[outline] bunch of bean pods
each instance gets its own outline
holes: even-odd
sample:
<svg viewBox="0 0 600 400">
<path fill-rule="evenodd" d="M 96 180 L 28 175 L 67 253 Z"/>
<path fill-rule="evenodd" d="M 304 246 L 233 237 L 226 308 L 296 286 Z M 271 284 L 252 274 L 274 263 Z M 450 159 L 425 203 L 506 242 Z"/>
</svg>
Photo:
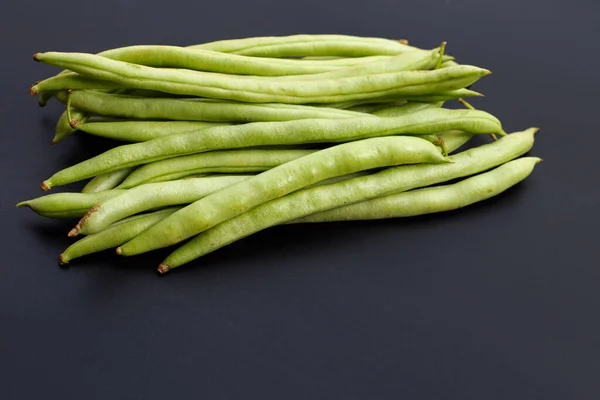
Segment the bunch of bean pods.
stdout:
<svg viewBox="0 0 600 400">
<path fill-rule="evenodd" d="M 445 52 L 445 43 L 431 50 L 410 46 L 407 41 L 343 35 L 297 35 L 224 40 L 186 47 L 145 45 L 117 48 L 96 54 L 55 52 L 35 53 L 34 60 L 64 69 L 56 75 L 36 83 L 29 90 L 43 106 L 54 97 L 66 106 L 57 123 L 53 144 L 76 132 L 104 137 L 116 144 L 110 150 L 53 174 L 41 183 L 42 190 L 90 179 L 81 192 L 61 192 L 18 203 L 45 217 L 75 219 L 69 236 L 86 235 L 62 252 L 58 263 L 65 264 L 78 257 L 111 248 L 126 257 L 185 242 L 160 263 L 157 271 L 164 273 L 258 231 L 279 224 L 378 219 L 413 216 L 460 208 L 495 196 L 526 178 L 541 159 L 522 156 L 532 148 L 536 127 L 506 135 L 499 120 L 488 112 L 473 109 L 464 99 L 481 95 L 470 86 L 491 72 L 476 66 L 461 64 Z M 477 134 L 490 136 L 489 142 L 455 152 Z M 459 99 L 458 107 L 442 108 L 446 102 Z"/>
</svg>

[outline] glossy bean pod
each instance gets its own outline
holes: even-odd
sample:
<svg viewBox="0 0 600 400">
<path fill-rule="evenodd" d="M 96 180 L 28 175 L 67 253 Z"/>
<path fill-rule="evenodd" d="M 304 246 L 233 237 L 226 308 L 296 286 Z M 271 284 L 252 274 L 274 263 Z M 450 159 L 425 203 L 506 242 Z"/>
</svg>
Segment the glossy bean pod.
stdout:
<svg viewBox="0 0 600 400">
<path fill-rule="evenodd" d="M 533 146 L 536 129 L 531 129 L 507 135 L 495 142 L 477 147 L 450 157 L 452 163 L 442 164 L 424 164 L 393 167 L 367 176 L 355 178 L 324 186 L 318 186 L 298 191 L 263 204 L 245 213 L 230 219 L 200 234 L 170 254 L 159 267 L 159 272 L 164 273 L 173 268 L 180 266 L 226 245 L 269 227 L 308 216 L 316 213 L 394 193 L 401 192 L 479 173 L 509 161 L 529 151 Z M 162 232 L 168 235 L 169 229 Z"/>
<path fill-rule="evenodd" d="M 119 169 L 148 163 L 177 156 L 198 153 L 212 150 L 271 145 L 286 145 L 325 142 L 330 143 L 351 141 L 372 137 L 407 134 L 432 134 L 456 129 L 475 134 L 493 133 L 504 134 L 500 122 L 492 115 L 480 110 L 462 110 L 428 109 L 398 117 L 378 118 L 371 116 L 358 118 L 336 119 L 311 119 L 283 122 L 261 122 L 205 129 L 199 134 L 191 132 L 168 136 L 143 142 L 119 146 L 104 153 L 58 172 L 42 183 L 42 189 L 47 190 L 54 186 L 67 184 Z"/>
<path fill-rule="evenodd" d="M 283 77 L 250 77 L 204 72 L 155 68 L 131 64 L 83 53 L 51 53 L 36 53 L 36 60 L 67 69 L 98 79 L 111 81 L 125 87 L 154 90 L 170 93 L 249 102 L 275 102 L 297 104 L 333 102 L 368 98 L 384 95 L 412 96 L 425 95 L 467 87 L 491 72 L 474 66 L 462 65 L 428 71 L 406 71 L 351 77 L 294 81 L 287 80 Z M 31 88 L 35 93 L 35 85 Z"/>
<path fill-rule="evenodd" d="M 332 209 L 307 216 L 290 223 L 309 223 L 360 220 L 384 219 L 415 216 L 452 210 L 468 206 L 474 203 L 488 199 L 499 194 L 520 182 L 529 176 L 535 166 L 542 159 L 535 157 L 523 157 L 506 163 L 488 172 L 482 173 L 454 184 L 425 188 L 385 196 Z"/>
<path fill-rule="evenodd" d="M 435 146 L 426 141 L 416 137 L 389 136 L 346 143 L 325 149 L 286 163 L 205 197 L 184 208 L 144 233 L 116 249 L 119 254 L 129 256 L 172 245 L 186 239 L 263 203 L 324 180 L 357 172 L 391 165 L 425 163 L 443 163 L 448 162 Z"/>
<path fill-rule="evenodd" d="M 71 98 L 72 107 L 92 113 L 107 116 L 146 120 L 158 119 L 163 120 L 198 121 L 209 122 L 246 122 L 269 121 L 283 121 L 314 118 L 342 118 L 363 117 L 364 115 L 350 111 L 331 108 L 271 103 L 263 104 L 247 104 L 230 101 L 219 101 L 200 99 L 151 98 L 99 92 L 87 90 L 72 91 Z M 59 92 L 56 97 L 66 104 L 67 96 L 66 92 Z"/>
</svg>

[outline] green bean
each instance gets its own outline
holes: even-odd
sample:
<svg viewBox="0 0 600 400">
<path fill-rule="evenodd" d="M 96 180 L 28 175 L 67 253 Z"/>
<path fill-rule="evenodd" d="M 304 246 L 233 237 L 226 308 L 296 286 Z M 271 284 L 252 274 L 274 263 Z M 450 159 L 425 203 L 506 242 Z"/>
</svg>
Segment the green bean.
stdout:
<svg viewBox="0 0 600 400">
<path fill-rule="evenodd" d="M 363 55 L 370 55 L 379 47 L 383 48 L 384 54 L 397 54 L 401 52 L 414 50 L 415 48 L 402 43 L 403 41 L 380 38 L 345 35 L 338 35 L 320 34 L 314 35 L 300 34 L 300 35 L 257 37 L 223 40 L 190 46 L 192 48 L 199 48 L 228 53 L 233 53 L 257 56 L 263 56 L 267 52 L 269 57 L 315 57 L 348 56 L 348 48 L 352 49 L 351 54 L 353 56 L 362 51 Z"/>
<path fill-rule="evenodd" d="M 121 141 L 136 142 L 141 142 L 169 135 L 193 131 L 199 131 L 206 128 L 229 125 L 225 123 L 208 122 L 196 121 L 135 121 L 86 122 L 88 123 L 77 123 L 76 128 L 80 130 L 93 135 Z"/>
<path fill-rule="evenodd" d="M 286 82 L 299 81 L 355 77 L 412 70 L 429 70 L 434 68 L 439 58 L 439 48 L 429 51 L 415 51 L 370 62 L 366 62 L 356 65 L 316 74 L 284 76 Z M 64 90 L 69 89 L 111 89 L 119 86 L 112 82 L 87 77 L 72 72 L 68 74 L 60 74 L 37 83 L 31 88 L 30 92 L 33 96 L 39 92 Z M 241 65 L 247 65 L 246 60 Z M 249 75 L 246 79 L 253 79 Z M 253 75 L 266 75 L 256 73 Z M 296 61 L 288 60 L 293 63 Z M 242 56 L 233 56 L 243 58 Z"/>
<path fill-rule="evenodd" d="M 94 78 L 112 81 L 126 87 L 155 90 L 169 93 L 252 102 L 277 102 L 294 104 L 332 102 L 367 98 L 384 95 L 399 95 L 411 96 L 424 95 L 463 88 L 472 84 L 491 72 L 474 66 L 463 65 L 428 71 L 405 71 L 353 77 L 304 81 L 290 81 L 282 77 L 248 77 L 196 71 L 160 69 L 121 62 L 90 54 L 78 53 L 58 53 L 39 53 L 35 56 L 37 60 L 48 64 L 70 69 L 74 71 Z"/>
<path fill-rule="evenodd" d="M 26 206 L 39 215 L 51 218 L 77 218 L 86 214 L 93 206 L 99 202 L 120 195 L 126 191 L 119 188 L 105 191 L 94 193 L 80 193 L 68 192 L 52 194 L 21 202 L 16 205 L 18 207 Z"/>
<path fill-rule="evenodd" d="M 431 143 L 416 137 L 407 137 L 389 136 L 341 144 L 280 165 L 249 179 L 214 193 L 189 205 L 149 230 L 118 248 L 117 253 L 124 255 L 134 255 L 180 242 L 225 220 L 231 218 L 265 202 L 329 178 L 345 175 L 355 172 L 392 165 L 420 163 L 443 163 L 447 161 Z"/>
<path fill-rule="evenodd" d="M 399 117 L 377 118 L 372 116 L 361 118 L 335 119 L 311 119 L 282 122 L 261 122 L 204 129 L 201 135 L 191 132 L 167 136 L 143 142 L 119 146 L 109 150 L 104 153 L 58 172 L 42 183 L 42 189 L 47 190 L 54 186 L 67 184 L 108 172 L 177 156 L 191 154 L 220 149 L 229 149 L 256 146 L 279 145 L 326 142 L 330 143 L 351 141 L 372 137 L 405 134 L 430 134 L 456 129 L 472 133 L 495 133 L 504 134 L 500 122 L 492 115 L 480 110 L 463 110 L 429 109 Z"/>
<path fill-rule="evenodd" d="M 520 182 L 529 176 L 535 165 L 542 160 L 536 157 L 523 157 L 506 163 L 492 170 L 461 181 L 454 184 L 432 187 L 379 197 L 374 199 L 352 204 L 313 214 L 291 222 L 296 223 L 308 223 L 359 220 L 366 220 L 408 217 L 452 210 L 468 206 L 474 203 L 488 199 L 499 194 Z"/>
<path fill-rule="evenodd" d="M 424 164 L 393 167 L 371 175 L 342 181 L 338 183 L 301 190 L 262 204 L 251 210 L 228 220 L 202 233 L 170 254 L 159 267 L 159 272 L 164 273 L 173 268 L 177 267 L 251 234 L 275 225 L 294 220 L 316 213 L 394 193 L 401 192 L 475 174 L 509 161 L 529 151 L 533 145 L 536 128 L 521 132 L 510 134 L 495 142 L 477 147 L 450 157 L 451 163 L 430 165 Z M 187 209 L 183 208 L 149 230 L 120 247 L 122 249 L 135 241 L 144 243 L 149 233 L 161 231 L 164 235 L 171 235 L 173 231 L 166 224 Z"/>
<path fill-rule="evenodd" d="M 243 181 L 253 176 L 251 175 L 239 175 L 237 176 L 229 176 L 205 177 L 156 183 L 145 184 L 129 190 L 121 195 L 101 202 L 90 209 L 81 219 L 76 226 L 69 232 L 69 236 L 75 236 L 79 234 L 93 234 L 101 231 L 113 223 L 135 214 L 153 209 L 182 204 L 190 204 L 208 195 L 224 188 Z"/>
<path fill-rule="evenodd" d="M 364 114 L 343 110 L 300 105 L 278 104 L 247 104 L 230 101 L 218 101 L 199 99 L 145 98 L 104 93 L 84 90 L 71 92 L 71 100 L 73 107 L 92 113 L 109 116 L 139 119 L 153 119 L 216 122 L 245 122 L 268 121 L 282 121 L 313 118 L 341 118 L 364 117 Z M 64 103 L 67 99 L 67 94 L 62 92 L 57 94 L 57 98 Z"/>
<path fill-rule="evenodd" d="M 275 62 L 262 58 L 254 58 L 234 55 L 181 48 L 172 47 L 176 52 L 193 53 L 209 53 L 218 57 L 235 58 L 235 63 L 227 63 L 227 59 L 220 67 L 215 66 L 204 69 L 198 67 L 194 68 L 182 66 L 194 58 L 182 55 L 180 68 L 185 68 L 189 70 L 258 76 L 285 76 L 290 80 L 301 80 L 306 77 L 314 75 L 320 78 L 350 75 L 354 76 L 360 74 L 360 69 L 356 70 L 350 66 L 318 65 L 327 63 L 315 63 L 293 60 L 275 60 Z M 39 93 L 52 92 L 69 89 L 110 89 L 121 88 L 122 86 L 110 81 L 91 78 L 74 72 L 62 73 L 41 81 L 30 88 L 30 94 L 35 95 Z M 162 54 L 160 48 L 155 52 L 149 52 L 147 58 L 156 58 L 155 63 L 145 59 L 139 60 L 136 64 L 158 68 L 173 67 L 160 60 L 171 60 L 171 54 Z M 366 65 L 380 66 L 380 70 L 392 70 L 394 64 L 398 65 L 402 60 L 391 57 L 379 58 L 375 58 L 357 63 L 357 66 Z M 423 58 L 422 52 L 411 52 L 401 56 L 409 58 L 406 67 L 395 70 L 422 69 L 433 69 L 424 61 L 410 63 L 410 58 Z M 127 62 L 126 57 L 115 60 Z M 393 58 L 395 62 L 381 63 Z M 170 49 L 167 53 L 173 53 Z M 257 59 L 259 65 L 255 65 Z"/>
<path fill-rule="evenodd" d="M 397 72 L 401 71 L 424 70 L 430 70 L 435 68 L 436 64 L 440 57 L 440 48 L 427 51 L 417 51 L 409 52 L 379 60 L 360 64 L 329 72 L 309 75 L 287 76 L 286 80 L 296 80 L 309 81 L 326 79 L 363 76 Z"/>
<path fill-rule="evenodd" d="M 215 151 L 172 158 L 147 164 L 140 167 L 130 175 L 125 180 L 119 187 L 124 189 L 131 188 L 146 183 L 161 182 L 181 178 L 192 174 L 212 172 L 231 173 L 241 173 L 263 171 L 312 153 L 317 150 L 304 150 L 240 149 L 242 150 Z"/>
<path fill-rule="evenodd" d="M 123 182 L 127 177 L 135 168 L 125 168 L 119 170 L 96 176 L 86 184 L 82 190 L 82 193 L 93 193 L 102 192 L 108 190 L 113 189 Z"/>
<path fill-rule="evenodd" d="M 324 61 L 295 60 L 283 59 L 272 59 L 231 54 L 199 48 L 188 48 L 176 46 L 150 45 L 139 45 L 121 48 L 106 58 L 148 66 L 163 68 L 174 68 L 242 75 L 282 76 L 311 74 L 327 72 L 346 67 L 345 65 L 338 65 Z M 378 58 L 368 60 L 358 60 L 354 63 L 370 62 Z"/>
<path fill-rule="evenodd" d="M 158 222 L 179 209 L 178 207 L 173 207 L 151 213 L 133 216 L 118 222 L 112 225 L 106 229 L 96 234 L 85 237 L 72 244 L 59 257 L 59 264 L 64 265 L 77 258 L 104 250 L 117 247 L 138 235 L 146 229 Z"/>
</svg>

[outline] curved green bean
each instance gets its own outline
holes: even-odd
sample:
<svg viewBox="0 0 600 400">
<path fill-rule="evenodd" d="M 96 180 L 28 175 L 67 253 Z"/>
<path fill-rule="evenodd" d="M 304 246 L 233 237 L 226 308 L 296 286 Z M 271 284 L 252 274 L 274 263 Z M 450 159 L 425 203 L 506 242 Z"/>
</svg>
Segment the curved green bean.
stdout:
<svg viewBox="0 0 600 400">
<path fill-rule="evenodd" d="M 173 268 L 177 267 L 251 234 L 275 225 L 294 220 L 316 213 L 386 195 L 405 191 L 475 174 L 504 163 L 529 151 L 533 145 L 536 128 L 521 132 L 510 134 L 495 142 L 477 147 L 450 157 L 452 163 L 430 165 L 424 164 L 393 167 L 380 172 L 328 185 L 304 189 L 262 204 L 251 210 L 228 220 L 202 233 L 170 254 L 159 267 L 159 272 L 164 273 Z M 145 240 L 147 234 L 159 230 L 152 228 L 143 234 L 122 245 L 121 249 L 137 240 Z M 164 224 L 170 220 L 166 219 L 160 222 L 165 234 L 171 234 L 171 230 Z M 186 209 L 186 207 L 169 217 L 171 220 Z"/>
<path fill-rule="evenodd" d="M 250 102 L 315 103 L 360 99 L 383 95 L 404 95 L 409 96 L 424 95 L 463 88 L 472 84 L 490 72 L 484 69 L 473 66 L 462 65 L 428 71 L 405 71 L 353 77 L 292 81 L 287 80 L 283 77 L 251 77 L 185 70 L 172 70 L 148 67 L 121 62 L 90 54 L 80 53 L 50 53 L 36 53 L 35 60 L 67 69 L 98 79 L 108 80 L 130 88 L 157 90 L 163 92 Z"/>
<path fill-rule="evenodd" d="M 78 109 L 97 114 L 108 116 L 128 118 L 143 120 L 152 119 L 213 122 L 247 122 L 270 121 L 283 121 L 312 118 L 341 118 L 364 117 L 364 114 L 338 109 L 300 105 L 270 103 L 266 104 L 245 104 L 240 102 L 199 99 L 149 98 L 82 90 L 72 92 L 71 97 L 72 106 Z M 66 103 L 68 95 L 64 92 L 59 92 L 56 97 L 61 101 Z"/>
<path fill-rule="evenodd" d="M 143 165 L 125 179 L 118 188 L 127 189 L 147 183 L 163 182 L 195 174 L 212 172 L 231 173 L 261 172 L 315 152 L 317 150 L 300 150 L 296 149 L 284 150 L 262 149 L 242 149 L 238 150 L 215 151 L 172 158 Z"/>
<path fill-rule="evenodd" d="M 402 52 L 415 50 L 415 48 L 405 44 L 400 40 L 394 40 L 382 38 L 366 37 L 347 35 L 337 35 L 321 34 L 313 35 L 301 34 L 299 35 L 256 37 L 224 40 L 195 45 L 190 47 L 229 53 L 248 55 L 258 57 L 309 57 L 334 56 L 351 57 L 386 54 L 397 54 Z"/>
<path fill-rule="evenodd" d="M 135 214 L 153 209 L 182 204 L 190 204 L 208 195 L 224 188 L 243 181 L 254 175 L 239 175 L 237 176 L 225 176 L 205 177 L 156 183 L 149 183 L 133 188 L 118 196 L 101 202 L 90 209 L 81 219 L 75 227 L 69 232 L 69 236 L 76 236 L 81 233 L 86 235 L 100 232 L 113 223 Z"/>
<path fill-rule="evenodd" d="M 65 265 L 74 259 L 90 254 L 116 247 L 128 241 L 153 225 L 179 209 L 179 207 L 173 207 L 151 213 L 133 216 L 118 222 L 112 225 L 106 229 L 96 234 L 85 237 L 72 244 L 59 257 L 59 265 Z"/>
<path fill-rule="evenodd" d="M 39 215 L 51 218 L 77 218 L 86 214 L 93 206 L 99 202 L 120 195 L 126 191 L 119 188 L 105 191 L 94 193 L 84 193 L 68 192 L 52 194 L 21 202 L 16 205 L 18 207 L 26 206 Z"/>
<path fill-rule="evenodd" d="M 542 161 L 539 157 L 523 157 L 506 163 L 492 170 L 461 181 L 454 184 L 419 189 L 385 196 L 313 214 L 290 222 L 294 223 L 310 223 L 342 221 L 383 219 L 415 216 L 458 209 L 495 196 L 515 185 L 529 176 L 536 164 Z"/>
<path fill-rule="evenodd" d="M 102 192 L 108 190 L 113 189 L 123 182 L 127 177 L 135 168 L 130 167 L 100 175 L 93 178 L 86 184 L 82 190 L 82 193 L 93 193 Z"/>
<path fill-rule="evenodd" d="M 414 70 L 433 70 L 439 58 L 439 48 L 429 51 L 415 51 L 362 63 L 321 73 L 300 75 L 278 76 L 276 80 L 288 82 L 297 81 L 309 81 L 329 79 L 357 77 Z M 111 90 L 122 86 L 110 81 L 81 75 L 74 72 L 70 72 L 66 74 L 60 74 L 39 82 L 30 88 L 30 94 L 33 95 L 50 91 L 55 92 L 68 89 L 73 90 L 94 89 Z M 260 74 L 244 77 L 248 80 L 253 80 L 255 76 Z M 235 75 L 223 75 L 221 76 L 235 78 Z M 265 76 L 262 76 L 259 82 L 265 82 Z M 57 53 L 66 55 L 70 53 Z"/>
<path fill-rule="evenodd" d="M 149 230 L 118 248 L 117 253 L 128 256 L 138 254 L 177 243 L 265 202 L 332 177 L 345 175 L 355 172 L 393 165 L 421 163 L 443 163 L 447 161 L 431 143 L 416 137 L 388 136 L 341 144 L 280 165 L 244 181 L 207 196 L 184 208 Z"/>
<path fill-rule="evenodd" d="M 104 153 L 58 172 L 42 183 L 42 189 L 47 190 L 54 186 L 67 184 L 108 172 L 177 156 L 203 152 L 211 150 L 271 145 L 283 145 L 324 142 L 335 143 L 362 139 L 372 137 L 405 134 L 431 134 L 456 129 L 472 133 L 495 133 L 504 134 L 500 122 L 492 115 L 480 110 L 463 110 L 429 109 L 398 117 L 378 118 L 371 116 L 361 118 L 335 119 L 310 119 L 282 122 L 261 122 L 204 129 L 201 135 L 191 132 L 168 136 L 143 142 L 119 146 Z"/>
</svg>

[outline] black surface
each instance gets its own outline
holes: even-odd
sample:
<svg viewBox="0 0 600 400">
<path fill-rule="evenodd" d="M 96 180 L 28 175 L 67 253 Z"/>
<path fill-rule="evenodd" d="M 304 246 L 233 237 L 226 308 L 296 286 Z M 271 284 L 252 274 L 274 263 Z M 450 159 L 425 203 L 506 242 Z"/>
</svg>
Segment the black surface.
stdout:
<svg viewBox="0 0 600 400">
<path fill-rule="evenodd" d="M 411 1 L 148 1 L 20 1 L 0 5 L 2 168 L 2 265 L 0 273 L 0 399 L 150 399 L 183 398 L 224 399 L 597 399 L 600 394 L 600 291 L 600 264 L 596 258 L 599 218 L 597 99 L 600 92 L 598 43 L 600 3 L 596 1 L 483 1 L 479 0 Z M 26 92 L 30 84 L 56 71 L 31 60 L 33 52 L 57 50 L 94 52 L 130 44 L 189 44 L 227 38 L 296 33 L 340 33 L 410 39 L 417 46 L 432 47 L 447 39 L 449 52 L 461 61 L 489 68 L 494 73 L 476 85 L 487 97 L 473 103 L 501 118 L 508 132 L 538 125 L 542 129 L 532 154 L 546 159 L 527 181 L 493 200 L 456 212 L 407 220 L 278 227 L 255 235 L 160 279 L 153 270 L 165 252 L 124 260 L 109 252 L 82 260 L 66 271 L 56 267 L 56 255 L 71 242 L 65 235 L 71 224 L 46 220 L 25 209 L 14 209 L 15 202 L 40 195 L 38 184 L 56 170 L 99 152 L 107 143 L 77 135 L 52 148 L 48 146 L 60 108 L 56 102 L 41 110 Z"/>
</svg>

